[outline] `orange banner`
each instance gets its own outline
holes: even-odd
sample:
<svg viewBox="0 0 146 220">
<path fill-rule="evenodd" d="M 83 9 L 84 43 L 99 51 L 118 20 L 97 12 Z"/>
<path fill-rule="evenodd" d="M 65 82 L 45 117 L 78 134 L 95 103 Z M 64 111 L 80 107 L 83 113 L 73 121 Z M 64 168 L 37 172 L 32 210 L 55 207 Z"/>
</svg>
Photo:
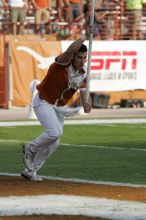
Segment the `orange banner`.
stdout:
<svg viewBox="0 0 146 220">
<path fill-rule="evenodd" d="M 31 81 L 35 79 L 40 80 L 44 77 L 50 64 L 51 64 L 56 56 L 60 53 L 61 53 L 61 46 L 60 42 L 54 41 L 20 41 L 16 42 L 11 40 L 10 45 L 10 49 L 12 77 L 13 83 L 13 97 L 12 104 L 15 106 L 25 106 L 29 104 L 31 99 L 30 85 Z"/>
</svg>

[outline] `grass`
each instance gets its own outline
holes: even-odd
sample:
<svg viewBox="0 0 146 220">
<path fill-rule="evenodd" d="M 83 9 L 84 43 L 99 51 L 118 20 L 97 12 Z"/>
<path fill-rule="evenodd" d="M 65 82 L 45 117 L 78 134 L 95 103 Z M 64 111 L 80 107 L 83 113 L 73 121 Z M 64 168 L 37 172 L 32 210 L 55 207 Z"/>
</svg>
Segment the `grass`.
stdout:
<svg viewBox="0 0 146 220">
<path fill-rule="evenodd" d="M 70 178 L 77 178 L 91 180 L 96 180 L 111 181 L 129 183 L 146 184 L 146 165 L 145 161 L 146 155 L 146 151 L 142 151 L 137 149 L 146 149 L 146 140 L 145 136 L 146 124 L 113 124 L 111 125 L 65 125 L 64 130 L 64 134 L 61 140 L 61 145 L 58 149 L 46 162 L 39 172 L 42 175 Z M 0 127 L 0 172 L 17 173 L 21 172 L 23 168 L 22 157 L 22 150 L 21 143 L 28 142 L 37 136 L 42 132 L 42 128 L 39 126 L 20 126 L 16 127 Z M 101 145 L 107 148 L 100 148 Z M 71 144 L 69 145 L 64 145 L 64 143 Z M 85 147 L 79 145 L 87 145 Z"/>
</svg>

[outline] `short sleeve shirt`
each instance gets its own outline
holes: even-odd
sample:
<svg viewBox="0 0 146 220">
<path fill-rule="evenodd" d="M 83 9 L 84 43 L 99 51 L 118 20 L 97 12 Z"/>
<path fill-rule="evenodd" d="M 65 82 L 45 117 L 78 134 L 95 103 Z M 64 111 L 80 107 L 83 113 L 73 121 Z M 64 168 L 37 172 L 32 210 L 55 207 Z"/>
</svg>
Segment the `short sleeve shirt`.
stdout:
<svg viewBox="0 0 146 220">
<path fill-rule="evenodd" d="M 78 89 L 79 88 L 84 88 L 86 85 L 86 81 L 84 77 L 81 83 L 80 83 L 78 88 L 70 87 L 69 83 L 69 76 L 68 69 L 70 65 L 63 65 L 59 64 L 56 62 L 54 62 L 49 68 L 48 72 L 46 76 L 43 80 L 38 86 L 37 84 L 37 90 L 39 91 L 40 97 L 40 98 L 45 100 L 51 104 L 55 104 L 58 99 L 60 101 L 60 105 L 64 105 L 68 103 L 69 99 L 73 96 Z M 85 74 L 85 72 L 84 72 L 80 74 Z"/>
<path fill-rule="evenodd" d="M 143 3 L 146 3 L 146 0 L 126 0 L 126 9 L 133 10 L 138 10 L 142 9 L 143 5 Z"/>
<path fill-rule="evenodd" d="M 12 7 L 23 7 L 25 3 L 23 0 L 9 0 L 9 5 Z"/>
</svg>

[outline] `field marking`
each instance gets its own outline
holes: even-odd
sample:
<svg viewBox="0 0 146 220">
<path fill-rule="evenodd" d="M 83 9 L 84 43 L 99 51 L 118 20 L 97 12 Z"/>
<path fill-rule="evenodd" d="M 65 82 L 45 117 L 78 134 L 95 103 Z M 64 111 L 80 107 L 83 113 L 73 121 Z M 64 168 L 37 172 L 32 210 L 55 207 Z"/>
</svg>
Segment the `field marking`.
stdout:
<svg viewBox="0 0 146 220">
<path fill-rule="evenodd" d="M 146 123 L 146 119 L 138 119 L 134 118 L 136 119 L 85 119 L 87 120 L 82 119 L 66 120 L 65 120 L 64 124 L 94 124 L 122 124 L 129 123 L 127 124 L 138 123 Z M 4 127 L 17 126 L 25 126 L 40 125 L 39 121 L 35 120 L 37 121 L 10 121 L 12 122 L 7 121 L 5 122 L 1 121 L 0 123 L 0 127 Z"/>
<path fill-rule="evenodd" d="M 91 148 L 104 149 L 115 150 L 119 150 L 134 151 L 139 151 L 146 152 L 146 149 L 135 148 L 131 148 L 117 147 L 106 146 L 90 145 L 86 145 L 80 144 L 82 145 L 76 144 L 70 144 L 64 143 L 60 143 L 60 146 L 67 146 L 71 147 L 72 146 L 76 147 Z M 0 142 L 4 142 L 17 143 L 22 143 L 27 141 L 22 140 L 20 141 L 15 139 L 15 140 L 10 139 L 8 140 L 4 139 L 0 139 Z"/>
<path fill-rule="evenodd" d="M 41 175 L 41 177 L 45 180 L 52 180 L 68 182 L 78 183 L 91 184 L 99 185 L 116 186 L 126 187 L 139 188 L 146 188 L 146 185 L 142 184 L 135 184 L 115 182 L 105 181 L 99 180 L 99 181 L 83 179 L 73 178 L 67 178 L 59 177 L 49 176 L 45 176 Z M 8 173 L 0 172 L 0 176 L 4 176 L 17 177 L 21 177 L 21 175 L 19 174 L 14 173 L 12 174 L 13 173 Z"/>
<path fill-rule="evenodd" d="M 45 195 L 41 196 L 18 196 L 0 197 L 0 216 L 10 216 L 33 215 L 53 215 L 51 214 L 60 215 L 79 215 L 97 217 L 105 218 L 115 220 L 146 220 L 146 203 L 131 201 L 123 201 L 111 199 L 80 196 L 56 195 Z"/>
<path fill-rule="evenodd" d="M 14 139 L 15 140 L 11 139 L 6 139 L 8 140 L 4 139 L 0 139 L 0 142 L 5 142 L 16 143 L 20 143 L 25 141 L 22 141 Z"/>
<path fill-rule="evenodd" d="M 59 145 L 64 146 L 69 146 L 70 147 L 71 146 L 78 147 L 91 148 L 104 149 L 119 150 L 125 150 L 128 151 L 126 150 L 135 151 L 142 151 L 146 152 L 146 149 L 131 148 L 126 148 L 118 147 L 104 146 L 90 145 L 85 145 L 71 144 L 62 143 Z"/>
</svg>

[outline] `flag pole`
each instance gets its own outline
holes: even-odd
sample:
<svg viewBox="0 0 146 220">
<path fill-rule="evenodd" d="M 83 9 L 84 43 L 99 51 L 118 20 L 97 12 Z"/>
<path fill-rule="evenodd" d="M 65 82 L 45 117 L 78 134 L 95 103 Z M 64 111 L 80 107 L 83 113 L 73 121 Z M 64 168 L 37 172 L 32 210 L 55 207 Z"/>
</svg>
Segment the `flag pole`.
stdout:
<svg viewBox="0 0 146 220">
<path fill-rule="evenodd" d="M 87 103 L 89 99 L 90 85 L 90 77 L 91 63 L 91 59 L 92 45 L 93 37 L 93 33 L 90 32 L 89 35 L 89 41 L 88 54 L 87 69 L 87 77 L 86 92 L 86 101 Z M 92 26 L 93 28 L 94 22 L 94 16 L 95 4 L 95 0 L 91 0 L 91 12 L 89 26 Z"/>
</svg>

